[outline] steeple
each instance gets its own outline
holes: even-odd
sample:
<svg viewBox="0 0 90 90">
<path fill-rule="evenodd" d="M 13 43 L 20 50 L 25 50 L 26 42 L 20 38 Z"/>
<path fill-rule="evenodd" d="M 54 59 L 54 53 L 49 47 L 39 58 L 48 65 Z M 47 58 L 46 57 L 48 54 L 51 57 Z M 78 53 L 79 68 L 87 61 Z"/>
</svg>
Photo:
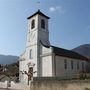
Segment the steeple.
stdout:
<svg viewBox="0 0 90 90">
<path fill-rule="evenodd" d="M 40 43 L 40 40 L 43 44 L 47 45 L 50 45 L 49 38 L 48 24 L 48 19 L 50 19 L 48 16 L 43 13 L 38 9 L 38 11 L 37 11 L 26 19 L 28 19 L 28 31 L 27 40 L 26 47 L 30 46 L 31 45 L 36 43 Z"/>
<path fill-rule="evenodd" d="M 42 44 L 46 46 L 49 46 L 50 45 L 49 38 L 48 23 L 48 21 L 50 18 L 39 10 L 37 11 L 26 19 L 28 19 L 28 28 L 27 39 L 26 46 L 27 60 L 32 61 L 35 63 L 34 71 L 38 71 L 33 75 L 36 76 L 40 76 L 40 63 L 39 65 L 40 61 L 40 52 L 42 45 Z"/>
</svg>

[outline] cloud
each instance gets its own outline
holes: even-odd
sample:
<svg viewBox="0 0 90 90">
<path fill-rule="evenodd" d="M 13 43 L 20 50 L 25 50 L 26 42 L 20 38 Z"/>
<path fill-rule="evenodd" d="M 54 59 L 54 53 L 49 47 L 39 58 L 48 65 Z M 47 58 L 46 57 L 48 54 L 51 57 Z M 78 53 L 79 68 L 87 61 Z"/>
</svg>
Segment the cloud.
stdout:
<svg viewBox="0 0 90 90">
<path fill-rule="evenodd" d="M 49 11 L 52 12 L 56 11 L 56 8 L 55 7 L 51 7 L 50 6 Z"/>
<path fill-rule="evenodd" d="M 64 14 L 66 12 L 65 8 L 64 10 L 62 6 L 58 6 L 54 7 L 53 6 L 49 8 L 49 11 L 52 12 L 56 12 L 56 11 L 62 14 Z"/>
<path fill-rule="evenodd" d="M 87 29 L 90 29 L 90 26 L 87 26 Z"/>
</svg>

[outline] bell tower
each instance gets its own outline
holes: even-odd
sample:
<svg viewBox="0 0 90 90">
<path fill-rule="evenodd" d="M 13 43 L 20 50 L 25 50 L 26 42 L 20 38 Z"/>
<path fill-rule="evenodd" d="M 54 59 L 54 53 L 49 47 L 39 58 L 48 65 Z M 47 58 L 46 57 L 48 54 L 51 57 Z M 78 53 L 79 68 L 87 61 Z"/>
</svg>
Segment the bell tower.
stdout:
<svg viewBox="0 0 90 90">
<path fill-rule="evenodd" d="M 49 44 L 49 36 L 48 25 L 48 21 L 49 17 L 45 15 L 44 15 L 39 9 L 36 13 L 26 19 L 28 19 L 28 29 L 27 40 L 26 47 L 27 47 L 33 44 L 38 43 L 39 43 L 40 39 L 42 42 L 42 43 L 47 44 Z"/>
<path fill-rule="evenodd" d="M 26 19 L 28 19 L 28 30 L 27 37 L 26 48 L 27 56 L 27 60 L 31 61 L 35 64 L 34 71 L 35 71 L 37 72 L 33 75 L 36 77 L 40 76 L 40 72 L 39 74 L 40 70 L 40 64 L 39 66 L 40 62 L 40 45 L 41 41 L 44 45 L 49 45 L 50 44 L 49 41 L 49 36 L 48 25 L 48 21 L 49 17 L 45 15 L 39 10 L 38 11 Z"/>
</svg>

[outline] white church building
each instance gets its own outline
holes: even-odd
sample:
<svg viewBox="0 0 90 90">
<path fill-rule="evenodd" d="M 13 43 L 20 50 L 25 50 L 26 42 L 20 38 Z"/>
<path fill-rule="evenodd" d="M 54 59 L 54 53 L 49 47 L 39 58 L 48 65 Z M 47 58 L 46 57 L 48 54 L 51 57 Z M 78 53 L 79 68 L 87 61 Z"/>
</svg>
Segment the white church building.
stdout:
<svg viewBox="0 0 90 90">
<path fill-rule="evenodd" d="M 68 50 L 61 48 L 50 45 L 49 37 L 48 22 L 48 21 L 50 18 L 44 14 L 39 10 L 38 11 L 34 13 L 34 14 L 27 18 L 28 22 L 28 31 L 27 36 L 26 49 L 24 53 L 20 56 L 19 67 L 19 78 L 20 82 L 25 83 L 27 83 L 28 79 L 28 75 L 27 75 L 29 70 L 31 70 L 36 73 L 33 73 L 33 77 L 59 77 L 63 79 L 73 78 L 77 77 L 78 73 L 82 71 L 86 71 L 86 64 L 88 60 L 87 58 L 77 53 L 70 50 Z"/>
</svg>

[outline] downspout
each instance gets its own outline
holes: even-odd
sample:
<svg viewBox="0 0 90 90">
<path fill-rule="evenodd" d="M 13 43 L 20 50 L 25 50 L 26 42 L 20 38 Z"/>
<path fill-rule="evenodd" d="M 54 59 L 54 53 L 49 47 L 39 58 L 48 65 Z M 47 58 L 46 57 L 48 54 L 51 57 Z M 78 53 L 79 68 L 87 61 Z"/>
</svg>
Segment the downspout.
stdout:
<svg viewBox="0 0 90 90">
<path fill-rule="evenodd" d="M 52 48 L 52 54 L 53 60 L 52 58 L 53 62 L 53 66 L 52 66 L 54 70 L 51 70 L 55 72 L 53 73 L 54 75 L 52 76 L 56 77 L 56 56 L 54 52 L 53 47 Z"/>
<path fill-rule="evenodd" d="M 54 66 L 55 78 L 56 76 L 56 55 L 54 53 Z"/>
</svg>

